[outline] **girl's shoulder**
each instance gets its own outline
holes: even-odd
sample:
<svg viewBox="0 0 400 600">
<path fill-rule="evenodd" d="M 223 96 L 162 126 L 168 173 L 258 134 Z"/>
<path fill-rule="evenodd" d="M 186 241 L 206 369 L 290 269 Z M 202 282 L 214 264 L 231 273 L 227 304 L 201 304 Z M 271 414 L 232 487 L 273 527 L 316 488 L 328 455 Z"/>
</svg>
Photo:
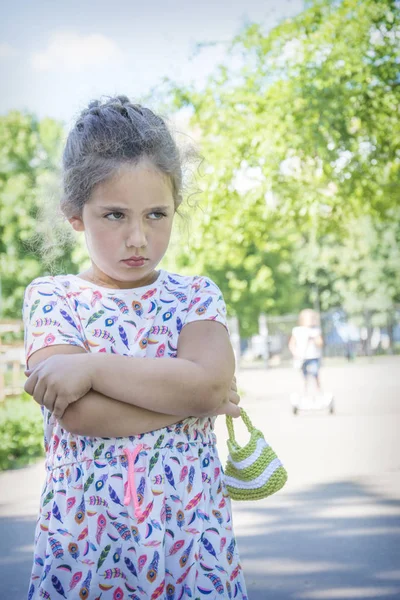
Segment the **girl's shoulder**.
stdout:
<svg viewBox="0 0 400 600">
<path fill-rule="evenodd" d="M 200 289 L 219 290 L 218 286 L 208 277 L 203 275 L 185 275 L 164 271 L 164 276 L 162 282 L 163 287 L 168 289 L 177 288 L 184 288 L 198 290 Z"/>
<path fill-rule="evenodd" d="M 26 292 L 31 292 L 34 290 L 44 290 L 50 293 L 53 289 L 54 293 L 61 292 L 67 292 L 74 284 L 74 280 L 72 276 L 66 275 L 57 275 L 53 276 L 49 275 L 47 276 L 41 276 L 34 279 L 28 284 L 26 288 Z"/>
</svg>

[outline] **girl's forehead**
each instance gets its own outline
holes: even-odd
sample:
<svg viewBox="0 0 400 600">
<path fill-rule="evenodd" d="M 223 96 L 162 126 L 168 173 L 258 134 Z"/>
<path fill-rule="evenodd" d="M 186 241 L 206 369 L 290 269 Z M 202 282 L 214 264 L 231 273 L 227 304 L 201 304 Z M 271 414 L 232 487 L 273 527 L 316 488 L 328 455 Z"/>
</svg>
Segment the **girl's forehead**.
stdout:
<svg viewBox="0 0 400 600">
<path fill-rule="evenodd" d="M 123 202 L 132 207 L 138 204 L 142 205 L 148 203 L 161 202 L 164 204 L 174 204 L 172 188 L 172 183 L 170 177 L 161 172 L 147 160 L 143 160 L 135 165 L 124 165 L 120 167 L 113 177 L 97 185 L 93 190 L 91 195 L 90 202 L 97 205 L 102 203 L 105 200 L 115 202 Z"/>
</svg>

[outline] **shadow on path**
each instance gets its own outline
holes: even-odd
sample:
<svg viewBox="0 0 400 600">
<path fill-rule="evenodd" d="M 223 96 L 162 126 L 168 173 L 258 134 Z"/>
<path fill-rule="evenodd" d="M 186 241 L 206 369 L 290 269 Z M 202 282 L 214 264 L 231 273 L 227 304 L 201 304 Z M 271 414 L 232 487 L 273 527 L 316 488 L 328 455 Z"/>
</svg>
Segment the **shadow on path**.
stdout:
<svg viewBox="0 0 400 600">
<path fill-rule="evenodd" d="M 249 600 L 347 600 L 358 599 L 395 600 L 400 598 L 400 500 L 385 497 L 363 481 L 320 484 L 297 492 L 284 491 L 262 502 L 250 503 L 234 503 L 234 518 L 239 547 L 247 581 Z M 35 518 L 28 517 L 4 518 L 0 519 L 0 600 L 25 600 L 31 567 Z"/>
<path fill-rule="evenodd" d="M 27 595 L 30 574 L 32 566 L 34 531 L 36 519 L 33 517 L 0 517 L 0 600 L 25 600 Z"/>
<path fill-rule="evenodd" d="M 400 501 L 382 496 L 363 483 L 345 481 L 318 485 L 296 493 L 281 493 L 262 502 L 240 506 L 235 504 L 234 517 L 237 524 L 238 542 L 247 582 L 249 600 L 362 599 L 379 599 L 392 600 L 400 598 Z"/>
</svg>

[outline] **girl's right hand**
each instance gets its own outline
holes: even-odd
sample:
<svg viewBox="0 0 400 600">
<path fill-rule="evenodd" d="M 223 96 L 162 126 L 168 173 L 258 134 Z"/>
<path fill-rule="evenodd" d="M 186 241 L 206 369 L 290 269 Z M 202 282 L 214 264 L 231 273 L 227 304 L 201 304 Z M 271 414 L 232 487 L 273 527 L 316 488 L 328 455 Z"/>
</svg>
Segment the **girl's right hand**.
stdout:
<svg viewBox="0 0 400 600">
<path fill-rule="evenodd" d="M 217 409 L 211 416 L 226 415 L 236 418 L 240 416 L 240 409 L 239 407 L 240 397 L 237 392 L 237 388 L 236 377 L 234 376 L 232 381 L 231 388 L 228 394 L 221 404 Z"/>
</svg>

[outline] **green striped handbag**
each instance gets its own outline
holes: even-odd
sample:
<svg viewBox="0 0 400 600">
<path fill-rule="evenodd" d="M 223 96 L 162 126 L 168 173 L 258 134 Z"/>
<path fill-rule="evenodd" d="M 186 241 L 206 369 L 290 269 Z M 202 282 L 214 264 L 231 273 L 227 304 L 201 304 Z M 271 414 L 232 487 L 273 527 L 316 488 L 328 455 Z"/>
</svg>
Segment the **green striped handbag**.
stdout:
<svg viewBox="0 0 400 600">
<path fill-rule="evenodd" d="M 227 443 L 229 451 L 225 472 L 225 483 L 230 496 L 233 500 L 258 500 L 273 494 L 281 489 L 287 481 L 287 473 L 281 462 L 273 450 L 266 442 L 263 434 L 253 426 L 246 412 L 241 407 L 241 416 L 250 434 L 250 440 L 244 447 L 240 447 L 235 439 L 232 417 L 226 415 L 226 420 L 229 436 Z"/>
</svg>

